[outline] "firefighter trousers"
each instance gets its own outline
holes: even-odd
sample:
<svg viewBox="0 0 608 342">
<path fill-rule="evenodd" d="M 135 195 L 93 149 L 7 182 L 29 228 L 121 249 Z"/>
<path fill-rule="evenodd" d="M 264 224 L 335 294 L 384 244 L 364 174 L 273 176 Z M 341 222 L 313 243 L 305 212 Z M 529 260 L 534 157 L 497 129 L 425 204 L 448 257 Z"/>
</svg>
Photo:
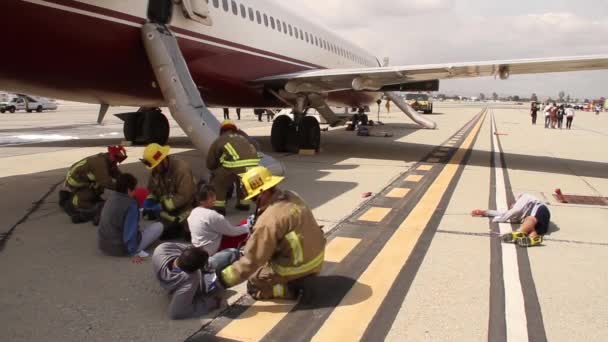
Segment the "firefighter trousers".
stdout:
<svg viewBox="0 0 608 342">
<path fill-rule="evenodd" d="M 242 200 L 245 197 L 240 185 L 240 180 L 238 175 L 246 172 L 246 167 L 236 168 L 227 168 L 221 167 L 213 171 L 211 182 L 211 185 L 215 188 L 216 194 L 216 201 L 214 205 L 215 208 L 225 211 L 227 195 L 233 184 L 239 184 L 237 188 L 237 196 L 240 204 L 247 204 Z"/>
</svg>

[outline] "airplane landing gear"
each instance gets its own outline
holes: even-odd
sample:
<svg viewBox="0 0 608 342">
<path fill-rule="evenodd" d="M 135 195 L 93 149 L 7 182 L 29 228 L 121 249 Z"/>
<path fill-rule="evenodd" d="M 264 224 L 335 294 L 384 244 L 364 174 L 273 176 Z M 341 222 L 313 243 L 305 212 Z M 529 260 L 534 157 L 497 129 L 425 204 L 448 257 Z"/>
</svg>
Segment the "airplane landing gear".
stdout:
<svg viewBox="0 0 608 342">
<path fill-rule="evenodd" d="M 285 115 L 281 115 L 274 120 L 271 132 L 271 144 L 275 152 L 297 152 L 301 149 L 314 150 L 319 150 L 320 146 L 320 140 L 321 136 L 319 122 L 313 117 L 303 116 L 297 123 L 289 117 Z"/>
<path fill-rule="evenodd" d="M 168 141 L 170 129 L 168 120 L 159 108 L 143 108 L 139 111 L 134 113 L 127 113 L 115 115 L 124 121 L 123 130 L 125 140 L 130 141 L 134 144 L 146 145 L 152 143 L 156 143 L 164 146 Z"/>
</svg>

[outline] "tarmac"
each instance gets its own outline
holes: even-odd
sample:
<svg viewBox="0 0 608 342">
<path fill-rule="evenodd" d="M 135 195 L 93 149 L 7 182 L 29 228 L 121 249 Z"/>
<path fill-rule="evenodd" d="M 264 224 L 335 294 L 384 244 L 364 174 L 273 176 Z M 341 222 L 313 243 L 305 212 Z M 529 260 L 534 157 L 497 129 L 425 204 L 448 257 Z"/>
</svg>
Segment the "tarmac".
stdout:
<svg viewBox="0 0 608 342">
<path fill-rule="evenodd" d="M 608 142 L 608 114 L 577 112 L 572 131 L 544 129 L 542 119 L 532 126 L 526 105 L 436 103 L 433 118 L 438 124 L 438 130 L 418 129 L 403 113 L 382 111 L 379 118 L 386 124 L 372 129 L 393 134 L 389 137 L 360 137 L 341 128 L 322 133 L 322 153 L 312 156 L 270 153 L 287 167 L 287 180 L 282 187 L 298 192 L 308 203 L 327 234 L 326 266 L 310 293 L 298 302 L 252 302 L 241 286 L 228 290 L 223 308 L 198 319 L 170 321 L 166 313 L 168 298 L 153 278 L 150 259 L 138 266 L 127 259 L 105 257 L 96 250 L 96 230 L 91 224 L 73 225 L 57 206 L 57 188 L 71 164 L 122 140 L 122 123 L 110 114 L 134 110 L 130 108 L 112 108 L 102 126 L 96 125 L 97 107 L 67 103 L 56 112 L 0 114 L 0 209 L 0 234 L 11 232 L 0 247 L 0 335 L 6 341 L 121 341 L 286 340 L 491 341 L 605 341 L 608 334 L 608 301 L 604 295 L 608 287 L 608 268 L 601 266 L 608 256 L 608 207 L 559 203 L 551 194 L 558 187 L 566 194 L 608 197 L 608 154 L 603 150 Z M 523 249 L 498 242 L 499 225 L 470 215 L 471 209 L 501 207 L 521 192 L 530 192 L 548 203 L 553 221 L 542 247 Z M 172 153 L 190 162 L 196 175 L 202 174 L 204 162 L 172 119 Z M 261 142 L 264 152 L 270 152 L 268 121 L 258 122 L 251 112 L 244 110 L 238 125 Z M 137 176 L 144 185 L 149 172 L 138 162 L 142 147 L 128 147 L 129 158 L 123 168 Z M 235 223 L 247 215 L 232 210 L 229 219 Z M 213 110 L 220 119 L 221 110 Z M 369 116 L 376 121 L 376 111 Z"/>
</svg>

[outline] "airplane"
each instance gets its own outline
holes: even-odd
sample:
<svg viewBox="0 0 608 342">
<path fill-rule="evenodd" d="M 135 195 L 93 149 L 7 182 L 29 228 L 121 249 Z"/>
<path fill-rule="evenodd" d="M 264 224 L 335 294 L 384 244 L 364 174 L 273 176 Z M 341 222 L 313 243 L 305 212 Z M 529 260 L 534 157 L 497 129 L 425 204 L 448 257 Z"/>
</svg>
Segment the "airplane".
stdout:
<svg viewBox="0 0 608 342">
<path fill-rule="evenodd" d="M 608 69 L 608 55 L 405 66 L 388 66 L 363 49 L 269 1 L 237 0 L 160 0 L 138 1 L 110 0 L 1 0 L 0 5 L 0 31 L 5 33 L 3 40 L 5 48 L 0 57 L 0 89 L 101 105 L 98 120 L 100 124 L 109 106 L 133 106 L 142 108 L 136 113 L 123 114 L 125 139 L 164 143 L 169 135 L 168 121 L 158 108 L 170 105 L 157 76 L 163 66 L 153 67 L 141 30 L 150 22 L 166 25 L 177 40 L 191 80 L 205 106 L 253 108 L 257 111 L 269 108 L 293 108 L 294 119 L 282 115 L 273 122 L 271 141 L 275 151 L 285 151 L 291 142 L 301 148 L 318 149 L 320 144 L 320 129 L 317 121 L 305 115 L 308 108 L 315 108 L 331 125 L 341 125 L 343 121 L 331 111 L 330 106 L 364 108 L 387 96 L 416 121 L 434 127 L 399 99 L 396 91 L 437 91 L 440 80 L 448 79 L 492 76 L 507 80 L 511 75 Z M 171 114 L 192 139 L 210 132 L 195 129 L 194 117 L 185 118 L 173 109 Z M 202 126 L 215 119 L 202 115 Z M 209 142 L 208 138 L 196 146 L 202 150 Z M 163 31 L 157 27 L 147 34 Z"/>
</svg>

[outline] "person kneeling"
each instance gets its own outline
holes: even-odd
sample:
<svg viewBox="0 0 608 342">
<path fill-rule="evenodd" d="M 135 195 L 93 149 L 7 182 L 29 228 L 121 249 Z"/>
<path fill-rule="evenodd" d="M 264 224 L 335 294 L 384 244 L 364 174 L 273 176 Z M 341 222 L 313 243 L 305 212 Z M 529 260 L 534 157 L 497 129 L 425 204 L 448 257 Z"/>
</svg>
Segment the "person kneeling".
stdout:
<svg viewBox="0 0 608 342">
<path fill-rule="evenodd" d="M 152 257 L 154 273 L 162 288 L 168 291 L 171 297 L 168 314 L 171 319 L 184 319 L 197 317 L 205 314 L 219 307 L 221 289 L 217 284 L 215 269 L 221 269 L 234 262 L 240 257 L 240 251 L 236 249 L 225 250 L 216 254 L 210 258 L 208 254 L 203 248 L 181 243 L 167 242 L 157 246 Z"/>
<path fill-rule="evenodd" d="M 218 272 L 218 279 L 225 288 L 232 287 L 247 280 L 248 293 L 255 299 L 295 299 L 301 290 L 296 284 L 297 280 L 320 273 L 324 262 L 325 237 L 323 231 L 316 221 L 311 210 L 295 192 L 281 190 L 276 187 L 285 178 L 274 176 L 266 167 L 253 167 L 240 177 L 247 195 L 246 200 L 255 199 L 257 204 L 257 215 L 252 234 L 247 241 L 241 259 Z"/>
<path fill-rule="evenodd" d="M 504 223 L 504 222 L 521 223 L 520 228 L 516 231 L 504 234 L 500 237 L 502 241 L 508 243 L 512 242 L 517 244 L 521 247 L 528 247 L 540 245 L 543 240 L 543 236 L 547 233 L 550 220 L 550 212 L 546 205 L 534 196 L 525 193 L 519 195 L 516 201 L 508 211 L 485 210 L 477 209 L 472 212 L 472 215 L 476 216 L 493 217 L 493 222 Z"/>
<path fill-rule="evenodd" d="M 161 223 L 157 222 L 148 226 L 142 231 L 139 230 L 139 214 L 138 203 L 135 197 L 135 189 L 137 185 L 137 180 L 133 175 L 124 173 L 118 176 L 116 187 L 116 191 L 112 193 L 102 209 L 98 234 L 98 247 L 104 254 L 112 256 L 124 256 L 128 255 L 135 256 L 146 256 L 142 252 L 161 236 L 163 231 L 163 227 Z M 140 262 L 139 258 L 133 261 Z"/>
</svg>

